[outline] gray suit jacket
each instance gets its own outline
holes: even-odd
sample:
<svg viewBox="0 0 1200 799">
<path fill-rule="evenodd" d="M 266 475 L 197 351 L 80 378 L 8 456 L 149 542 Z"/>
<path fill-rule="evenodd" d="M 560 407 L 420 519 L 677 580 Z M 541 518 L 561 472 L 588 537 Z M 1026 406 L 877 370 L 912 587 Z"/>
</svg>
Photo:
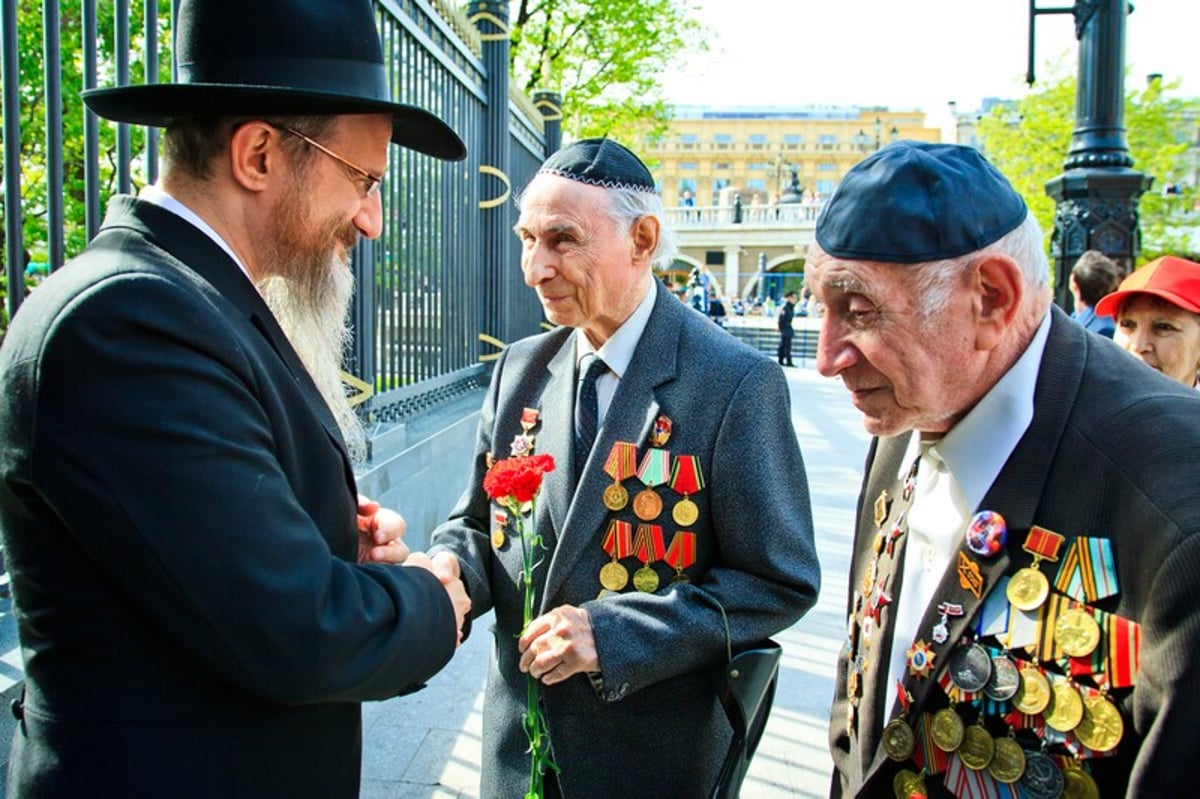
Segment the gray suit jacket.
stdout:
<svg viewBox="0 0 1200 799">
<path fill-rule="evenodd" d="M 945 707 L 947 698 L 935 682 L 945 669 L 948 652 L 968 628 L 1000 577 L 1032 563 L 1021 544 L 1034 523 L 1067 536 L 1062 552 L 1076 536 L 1110 538 L 1121 592 L 1094 605 L 1142 624 L 1141 670 L 1135 688 L 1112 692 L 1126 725 L 1116 756 L 1090 761 L 1103 796 L 1187 796 L 1194 778 L 1184 764 L 1200 750 L 1200 691 L 1196 687 L 1196 653 L 1200 652 L 1200 500 L 1195 478 L 1200 459 L 1200 405 L 1194 392 L 1144 367 L 1110 342 L 1089 334 L 1055 307 L 1036 388 L 1034 420 L 978 508 L 1000 511 L 1010 528 L 1006 551 L 981 563 L 985 584 L 979 600 L 960 586 L 954 564 L 947 570 L 918 629 L 927 632 L 939 621 L 938 602 L 963 603 L 966 615 L 951 621 L 949 643 L 939 646 L 932 679 L 907 678 L 906 687 L 914 697 L 913 714 Z M 891 796 L 895 766 L 880 748 L 881 727 L 896 714 L 894 687 L 883 686 L 886 670 L 878 667 L 865 683 L 857 737 L 846 734 L 847 675 L 844 656 L 840 658 L 831 721 L 831 745 L 836 768 L 831 791 L 834 796 Z M 852 591 L 870 558 L 874 530 L 872 502 L 885 487 L 897 497 L 896 475 L 910 434 L 873 441 L 866 466 L 851 573 Z M 939 777 L 926 778 L 931 797 L 947 795 Z M 1040 569 L 1053 580 L 1055 565 Z M 886 651 L 874 659 L 886 664 Z"/>
<path fill-rule="evenodd" d="M 537 510 L 538 530 L 552 545 L 552 553 L 536 574 L 541 611 L 565 604 L 582 605 L 590 614 L 602 670 L 601 690 L 583 674 L 542 690 L 561 784 L 566 797 L 665 796 L 696 797 L 711 787 L 729 738 L 728 727 L 705 671 L 734 649 L 763 639 L 794 623 L 815 601 L 819 580 L 805 471 L 791 421 L 788 389 L 780 368 L 675 299 L 659 284 L 653 311 L 634 357 L 617 390 L 581 476 L 572 475 L 573 407 L 576 381 L 572 330 L 563 328 L 512 344 L 498 363 L 482 413 L 474 470 L 467 488 L 448 522 L 435 531 L 433 550 L 448 548 L 459 556 L 476 614 L 495 608 L 496 636 L 484 714 L 483 796 L 521 796 L 528 782 L 528 757 L 520 720 L 526 692 L 515 640 L 521 628 L 520 549 L 510 541 L 497 550 L 490 541 L 491 506 L 481 488 L 487 452 L 507 458 L 524 406 L 540 409 L 536 451 L 554 455 L 559 468 L 547 475 Z M 636 442 L 642 455 L 655 418 L 664 413 L 675 423 L 667 448 L 674 455 L 698 455 L 707 485 L 693 498 L 701 512 L 695 525 L 697 558 L 687 584 L 668 585 L 672 569 L 657 563 L 661 586 L 653 595 L 632 590 L 600 600 L 599 569 L 609 561 L 601 542 L 611 517 L 638 522 L 629 508 L 613 514 L 602 503 L 603 489 L 613 481 L 602 469 L 615 441 Z M 679 496 L 660 486 L 665 508 L 660 520 L 668 543 L 675 530 L 669 510 Z M 625 485 L 633 495 L 641 485 L 630 479 Z"/>
</svg>

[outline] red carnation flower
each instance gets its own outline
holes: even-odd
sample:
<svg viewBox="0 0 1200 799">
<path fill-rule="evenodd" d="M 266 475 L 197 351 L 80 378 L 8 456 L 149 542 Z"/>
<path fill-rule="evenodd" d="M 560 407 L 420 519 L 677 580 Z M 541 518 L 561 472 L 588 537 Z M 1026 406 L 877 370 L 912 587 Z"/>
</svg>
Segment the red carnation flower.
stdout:
<svg viewBox="0 0 1200 799">
<path fill-rule="evenodd" d="M 510 499 L 519 504 L 531 501 L 540 488 L 544 474 L 555 469 L 554 457 L 546 453 L 528 456 L 518 456 L 498 461 L 488 470 L 483 482 L 484 489 L 490 498 L 499 501 Z"/>
</svg>

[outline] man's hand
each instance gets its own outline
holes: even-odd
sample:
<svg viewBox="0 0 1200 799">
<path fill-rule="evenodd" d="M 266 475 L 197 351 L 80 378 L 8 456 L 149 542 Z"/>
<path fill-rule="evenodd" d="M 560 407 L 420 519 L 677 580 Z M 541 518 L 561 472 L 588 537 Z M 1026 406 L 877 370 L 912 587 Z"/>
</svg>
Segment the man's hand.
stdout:
<svg viewBox="0 0 1200 799">
<path fill-rule="evenodd" d="M 518 648 L 521 653 L 520 669 L 539 679 L 546 685 L 558 683 L 578 673 L 600 671 L 600 666 L 589 615 L 584 609 L 565 604 L 533 620 L 518 640 Z"/>
<path fill-rule="evenodd" d="M 358 562 L 363 564 L 368 562 L 397 564 L 404 563 L 409 554 L 409 549 L 402 539 L 406 530 L 406 523 L 402 516 L 394 511 L 382 507 L 377 503 L 359 494 L 358 500 L 357 519 L 359 535 Z"/>
<path fill-rule="evenodd" d="M 453 554 L 446 552 L 437 552 L 431 560 L 424 552 L 415 552 L 410 555 L 404 565 L 426 569 L 435 575 L 444 586 L 454 606 L 458 633 L 457 643 L 462 643 L 464 624 L 471 607 L 471 602 L 466 592 L 465 586 L 460 577 L 460 570 L 457 558 Z"/>
</svg>

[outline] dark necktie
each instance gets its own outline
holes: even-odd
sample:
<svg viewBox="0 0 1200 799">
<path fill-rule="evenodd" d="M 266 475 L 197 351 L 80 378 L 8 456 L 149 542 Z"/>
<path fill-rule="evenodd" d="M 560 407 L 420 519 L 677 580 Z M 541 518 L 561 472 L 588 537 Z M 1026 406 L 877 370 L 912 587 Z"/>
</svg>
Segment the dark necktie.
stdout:
<svg viewBox="0 0 1200 799">
<path fill-rule="evenodd" d="M 602 359 L 595 355 L 586 355 L 581 363 L 581 369 L 586 361 L 582 378 L 578 384 L 575 411 L 575 418 L 577 435 L 575 451 L 576 474 L 581 475 L 583 466 L 594 444 L 598 427 L 598 397 L 596 387 L 597 378 L 608 371 L 608 367 Z"/>
</svg>

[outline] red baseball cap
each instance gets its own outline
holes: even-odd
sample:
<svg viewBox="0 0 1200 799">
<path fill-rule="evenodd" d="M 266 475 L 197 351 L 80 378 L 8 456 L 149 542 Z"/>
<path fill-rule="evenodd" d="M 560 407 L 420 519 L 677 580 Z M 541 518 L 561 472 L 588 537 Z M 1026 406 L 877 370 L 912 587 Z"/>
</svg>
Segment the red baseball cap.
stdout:
<svg viewBox="0 0 1200 799">
<path fill-rule="evenodd" d="M 1123 280 L 1116 291 L 1101 298 L 1094 308 L 1096 314 L 1115 318 L 1125 298 L 1132 294 L 1148 294 L 1156 296 L 1193 313 L 1200 314 L 1200 264 L 1175 256 L 1163 256 L 1138 268 Z"/>
</svg>

